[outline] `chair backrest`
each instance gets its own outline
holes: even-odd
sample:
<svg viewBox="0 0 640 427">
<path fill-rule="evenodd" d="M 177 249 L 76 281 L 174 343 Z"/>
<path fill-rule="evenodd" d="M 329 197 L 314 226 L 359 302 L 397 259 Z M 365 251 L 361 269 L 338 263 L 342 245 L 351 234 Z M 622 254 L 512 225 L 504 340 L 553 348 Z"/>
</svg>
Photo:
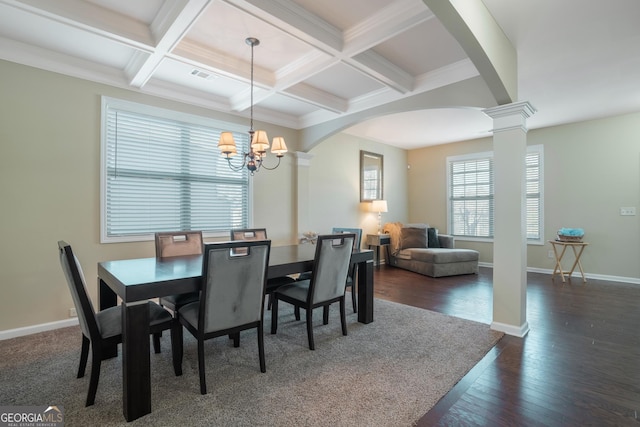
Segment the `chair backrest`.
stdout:
<svg viewBox="0 0 640 427">
<path fill-rule="evenodd" d="M 239 240 L 267 240 L 267 233 L 266 228 L 246 228 L 244 229 L 232 229 L 230 232 L 230 240 L 234 241 Z"/>
<path fill-rule="evenodd" d="M 362 229 L 360 228 L 349 228 L 339 227 L 335 227 L 331 230 L 333 234 L 344 233 L 350 233 L 355 234 L 356 238 L 354 242 L 354 249 L 361 249 L 362 233 Z"/>
<path fill-rule="evenodd" d="M 354 228 L 334 227 L 331 232 L 335 234 L 342 233 L 351 233 L 355 234 L 354 249 L 361 249 L 362 229 L 358 228 Z M 348 274 L 349 278 L 354 279 L 355 277 L 358 265 L 354 263 L 350 268 Z"/>
<path fill-rule="evenodd" d="M 203 253 L 203 240 L 201 231 L 178 231 L 176 232 L 159 232 L 155 233 L 155 239 L 156 257 L 160 258 L 190 255 L 199 255 Z"/>
<path fill-rule="evenodd" d="M 271 242 L 267 240 L 246 241 L 241 241 L 206 244 L 204 248 L 203 267 L 203 285 L 200 301 L 200 315 L 198 329 L 207 333 L 223 330 L 261 320 L 263 315 L 264 296 Z"/>
<path fill-rule="evenodd" d="M 338 234 L 322 235 L 318 236 L 317 244 L 314 260 L 314 265 L 308 296 L 310 304 L 329 300 L 344 295 L 346 287 L 346 281 L 349 270 L 350 261 L 356 237 L 355 234 L 340 233 Z"/>
<path fill-rule="evenodd" d="M 65 275 L 78 317 L 80 326 L 83 334 L 94 342 L 100 335 L 95 315 L 95 311 L 92 303 L 86 291 L 86 287 L 84 275 L 81 266 L 70 245 L 64 241 L 58 241 L 59 254 L 61 267 Z"/>
</svg>

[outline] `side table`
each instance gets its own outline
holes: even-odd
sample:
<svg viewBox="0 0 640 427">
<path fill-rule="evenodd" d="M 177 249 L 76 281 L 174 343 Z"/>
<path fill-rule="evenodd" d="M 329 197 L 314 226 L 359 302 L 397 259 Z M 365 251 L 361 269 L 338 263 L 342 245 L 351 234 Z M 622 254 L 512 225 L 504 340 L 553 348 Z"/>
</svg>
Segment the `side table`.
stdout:
<svg viewBox="0 0 640 427">
<path fill-rule="evenodd" d="M 556 262 L 552 276 L 553 279 L 558 272 L 564 283 L 566 274 L 569 279 L 577 266 L 579 269 L 584 283 L 586 280 L 580 260 L 580 258 L 584 250 L 588 243 L 582 242 L 572 242 L 553 240 L 549 240 L 549 242 L 552 246 L 556 261 Z M 575 260 L 570 270 L 568 271 L 564 271 L 561 264 L 564 255 L 566 251 L 567 247 L 571 247 L 575 256 Z M 557 251 L 561 248 L 560 252 Z"/>
<path fill-rule="evenodd" d="M 390 234 L 368 234 L 366 237 L 366 244 L 368 245 L 368 249 L 375 247 L 377 263 L 378 269 L 380 265 L 380 252 L 382 248 L 386 246 L 385 255 L 385 261 L 388 266 L 390 264 L 389 257 L 388 247 L 390 244 Z"/>
</svg>

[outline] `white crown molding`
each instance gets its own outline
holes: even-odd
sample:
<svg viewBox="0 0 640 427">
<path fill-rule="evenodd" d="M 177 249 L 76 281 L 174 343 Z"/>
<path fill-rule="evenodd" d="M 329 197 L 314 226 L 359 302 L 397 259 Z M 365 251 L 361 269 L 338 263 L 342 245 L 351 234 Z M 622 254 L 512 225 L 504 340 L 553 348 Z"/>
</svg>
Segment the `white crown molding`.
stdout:
<svg viewBox="0 0 640 427">
<path fill-rule="evenodd" d="M 225 2 L 249 13 L 312 45 L 338 52 L 342 50 L 343 46 L 342 32 L 327 22 L 314 15 L 290 0 L 272 0 L 268 1 L 258 0 L 224 0 Z"/>
<path fill-rule="evenodd" d="M 129 17 L 93 4 L 87 1 L 71 0 L 60 0 L 43 2 L 39 0 L 3 0 L 4 3 L 38 16 L 91 33 L 104 37 L 125 45 L 149 51 L 153 48 L 155 44 L 148 26 L 141 22 Z"/>
</svg>

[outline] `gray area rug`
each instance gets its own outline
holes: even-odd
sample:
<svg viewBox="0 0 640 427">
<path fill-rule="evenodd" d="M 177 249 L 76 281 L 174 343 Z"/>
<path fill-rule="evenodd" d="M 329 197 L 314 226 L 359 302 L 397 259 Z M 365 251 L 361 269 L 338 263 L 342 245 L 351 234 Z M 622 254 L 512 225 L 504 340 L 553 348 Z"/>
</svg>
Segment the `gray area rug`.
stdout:
<svg viewBox="0 0 640 427">
<path fill-rule="evenodd" d="M 173 376 L 169 336 L 162 336 L 162 354 L 151 354 L 152 380 L 152 413 L 131 423 L 126 423 L 122 415 L 122 376 L 120 357 L 103 362 L 95 406 L 85 408 L 91 361 L 84 378 L 76 379 L 81 339 L 78 326 L 3 341 L 0 346 L 0 405 L 63 405 L 66 426 L 158 425 L 223 426 L 408 426 L 413 424 L 443 396 L 489 351 L 502 336 L 487 325 L 382 300 L 375 299 L 375 322 L 367 325 L 357 323 L 356 315 L 348 308 L 348 337 L 341 334 L 337 305 L 332 307 L 329 325 L 322 326 L 322 309 L 316 310 L 314 326 L 316 351 L 308 350 L 304 320 L 296 322 L 290 305 L 282 304 L 277 335 L 269 335 L 270 312 L 266 312 L 265 339 L 267 373 L 259 372 L 256 335 L 254 331 L 241 333 L 241 348 L 233 348 L 232 341 L 225 337 L 209 340 L 205 348 L 208 394 L 200 396 L 195 339 L 185 330 L 184 345 L 183 377 Z"/>
</svg>

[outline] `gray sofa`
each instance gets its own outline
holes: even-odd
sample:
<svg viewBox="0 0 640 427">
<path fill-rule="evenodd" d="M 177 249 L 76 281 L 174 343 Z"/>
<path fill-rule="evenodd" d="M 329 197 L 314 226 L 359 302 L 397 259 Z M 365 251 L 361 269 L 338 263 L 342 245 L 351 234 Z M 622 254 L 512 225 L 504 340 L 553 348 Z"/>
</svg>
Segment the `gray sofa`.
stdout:
<svg viewBox="0 0 640 427">
<path fill-rule="evenodd" d="M 454 244 L 454 236 L 438 234 L 436 229 L 430 227 L 426 224 L 409 224 L 395 223 L 386 223 L 382 231 L 390 235 L 389 258 L 391 266 L 401 268 L 432 277 L 438 277 L 478 273 L 478 266 L 479 254 L 476 250 L 464 249 L 455 249 Z"/>
</svg>

